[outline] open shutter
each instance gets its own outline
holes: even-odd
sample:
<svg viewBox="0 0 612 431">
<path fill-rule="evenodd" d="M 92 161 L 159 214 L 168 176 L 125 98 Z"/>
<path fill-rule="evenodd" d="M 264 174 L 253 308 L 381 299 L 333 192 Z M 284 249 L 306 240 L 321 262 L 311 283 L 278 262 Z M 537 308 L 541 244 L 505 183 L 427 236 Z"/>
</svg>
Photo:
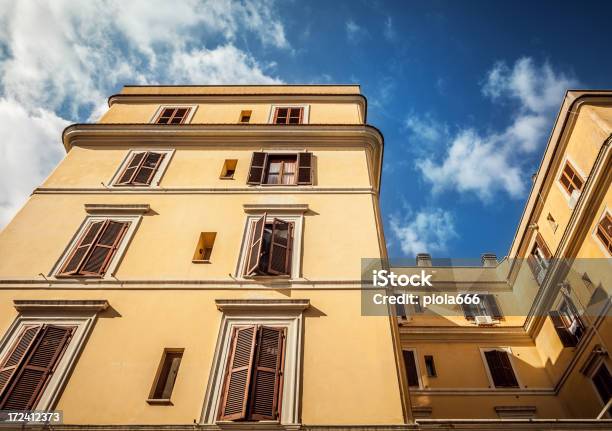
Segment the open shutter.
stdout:
<svg viewBox="0 0 612 431">
<path fill-rule="evenodd" d="M 576 336 L 575 336 L 569 331 L 564 322 L 559 311 L 553 310 L 549 312 L 549 315 L 557 333 L 564 347 L 576 347 L 578 340 Z"/>
<path fill-rule="evenodd" d="M 3 364 L 0 368 L 0 400 L 5 388 L 7 387 L 13 376 L 23 362 L 42 326 L 41 325 L 27 327 L 22 331 Z"/>
<path fill-rule="evenodd" d="M 297 184 L 304 185 L 308 185 L 312 184 L 312 153 L 305 152 L 301 153 L 298 153 L 298 171 Z"/>
<path fill-rule="evenodd" d="M 484 295 L 484 299 L 486 302 L 486 309 L 490 316 L 494 319 L 500 320 L 504 318 L 500 308 L 494 295 L 490 294 L 486 294 L 488 295 Z"/>
<path fill-rule="evenodd" d="M 271 237 L 270 255 L 267 272 L 274 275 L 290 275 L 290 263 L 292 227 L 292 223 L 275 218 L 273 221 L 273 225 Z"/>
<path fill-rule="evenodd" d="M 542 251 L 546 260 L 550 260 L 552 256 L 552 255 L 549 249 L 544 240 L 539 232 L 538 232 L 536 237 L 536 241 L 539 247 Z"/>
<path fill-rule="evenodd" d="M 253 228 L 253 232 L 250 244 L 248 250 L 248 258 L 245 273 L 245 275 L 252 275 L 259 268 L 262 249 L 264 231 L 267 214 L 265 212 L 262 217 L 256 221 Z"/>
<path fill-rule="evenodd" d="M 505 387 L 517 387 L 519 386 L 511 364 L 509 354 L 504 351 L 498 351 L 499 362 L 504 376 Z"/>
<path fill-rule="evenodd" d="M 99 238 L 83 264 L 80 273 L 87 275 L 103 275 L 123 236 L 130 222 L 119 222 L 112 220 L 107 220 Z"/>
<path fill-rule="evenodd" d="M 465 318 L 468 320 L 475 320 L 475 316 L 477 313 L 477 306 L 473 304 L 466 304 L 465 302 L 461 305 Z"/>
<path fill-rule="evenodd" d="M 133 177 L 132 184 L 137 185 L 149 185 L 156 172 L 165 156 L 164 153 L 147 152 L 137 172 Z"/>
<path fill-rule="evenodd" d="M 404 363 L 409 385 L 411 387 L 419 387 L 419 381 L 414 353 L 413 351 L 407 350 L 402 350 L 403 355 Z"/>
<path fill-rule="evenodd" d="M 63 268 L 60 272 L 60 275 L 73 275 L 78 273 L 82 263 L 88 254 L 91 247 L 97 239 L 106 222 L 105 221 L 93 222 L 86 228 L 85 232 L 79 240 L 72 251 Z"/>
<path fill-rule="evenodd" d="M 117 180 L 117 185 L 126 185 L 131 184 L 136 173 L 144 158 L 147 153 L 145 152 L 138 153 L 134 153 L 131 158 L 127 166 L 120 176 L 118 182 Z"/>
<path fill-rule="evenodd" d="M 256 358 L 254 365 L 253 386 L 251 394 L 250 411 L 250 419 L 255 420 L 273 420 L 277 419 L 279 401 L 282 388 L 281 382 L 284 357 L 284 329 L 263 326 L 259 328 Z"/>
<path fill-rule="evenodd" d="M 249 326 L 234 329 L 222 396 L 222 401 L 220 415 L 220 420 L 230 420 L 245 419 L 247 414 L 247 403 L 255 346 L 257 332 L 255 326 Z"/>
<path fill-rule="evenodd" d="M 247 183 L 255 185 L 261 184 L 263 180 L 263 176 L 267 160 L 267 153 L 261 152 L 253 152 Z"/>
<path fill-rule="evenodd" d="M 73 327 L 64 327 L 52 325 L 45 325 L 36 339 L 33 347 L 23 363 L 16 376 L 5 392 L 0 402 L 0 409 L 11 410 L 30 410 L 36 405 L 55 366 L 61 357 L 73 331 Z"/>
<path fill-rule="evenodd" d="M 485 357 L 487 361 L 492 379 L 495 387 L 519 387 L 511 365 L 509 356 L 507 352 L 499 350 L 485 351 Z"/>
</svg>

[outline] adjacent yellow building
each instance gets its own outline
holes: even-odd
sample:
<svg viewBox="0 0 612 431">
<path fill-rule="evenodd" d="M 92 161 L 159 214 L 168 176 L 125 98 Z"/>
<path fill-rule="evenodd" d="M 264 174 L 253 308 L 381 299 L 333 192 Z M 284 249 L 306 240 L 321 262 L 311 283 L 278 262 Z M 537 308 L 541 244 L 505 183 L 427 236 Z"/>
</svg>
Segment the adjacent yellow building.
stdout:
<svg viewBox="0 0 612 431">
<path fill-rule="evenodd" d="M 602 390 L 610 387 L 608 369 L 610 266 L 610 134 L 612 130 L 612 94 L 600 92 L 568 93 L 509 255 L 499 263 L 489 255 L 483 268 L 431 268 L 427 255 L 420 256 L 418 270 L 424 265 L 445 288 L 493 295 L 484 309 L 403 309 L 401 318 L 362 314 L 362 258 L 387 258 L 379 204 L 383 135 L 366 121 L 367 102 L 357 85 L 271 86 L 129 86 L 109 98 L 109 109 L 97 124 L 71 124 L 61 136 L 67 155 L 0 234 L 0 410 L 59 410 L 64 422 L 53 429 L 374 429 L 576 429 L 607 429 L 612 422 L 595 419 L 603 409 Z M 560 266 L 556 258 L 593 258 Z M 582 310 L 593 301 L 596 317 Z M 491 368 L 512 365 L 501 374 Z M 415 268 L 391 268 L 397 272 L 410 272 Z"/>
</svg>

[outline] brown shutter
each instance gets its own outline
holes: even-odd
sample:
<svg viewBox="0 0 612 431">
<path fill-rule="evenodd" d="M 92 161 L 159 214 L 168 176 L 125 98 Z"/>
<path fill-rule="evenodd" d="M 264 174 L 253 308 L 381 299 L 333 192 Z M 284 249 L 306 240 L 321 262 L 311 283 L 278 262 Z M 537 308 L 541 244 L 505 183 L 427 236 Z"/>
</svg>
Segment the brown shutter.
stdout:
<svg viewBox="0 0 612 431">
<path fill-rule="evenodd" d="M 149 185 L 164 158 L 165 154 L 152 152 L 147 152 L 146 155 L 137 172 L 133 177 L 132 184 L 139 185 Z"/>
<path fill-rule="evenodd" d="M 477 311 L 476 305 L 470 303 L 470 304 L 463 303 L 461 306 L 462 310 L 463 310 L 464 316 L 467 320 L 475 320 L 476 311 Z"/>
<path fill-rule="evenodd" d="M 267 272 L 274 275 L 289 275 L 290 273 L 292 223 L 275 218 L 273 221 L 270 250 L 270 255 Z"/>
<path fill-rule="evenodd" d="M 263 176 L 265 169 L 267 161 L 267 153 L 261 152 L 253 152 L 247 183 L 256 185 L 261 184 L 263 180 Z"/>
<path fill-rule="evenodd" d="M 298 171 L 297 184 L 304 185 L 308 185 L 312 184 L 312 153 L 305 152 L 301 153 L 298 153 Z"/>
<path fill-rule="evenodd" d="M 0 400 L 2 397 L 3 391 L 8 385 L 12 377 L 18 369 L 25 358 L 37 335 L 42 327 L 41 325 L 25 327 L 16 341 L 6 359 L 0 368 Z"/>
<path fill-rule="evenodd" d="M 559 312 L 555 310 L 549 311 L 549 315 L 557 333 L 564 347 L 574 347 L 577 345 L 578 341 L 577 337 L 572 334 L 565 325 L 565 324 Z"/>
<path fill-rule="evenodd" d="M 485 351 L 485 355 L 489 368 L 490 373 L 495 387 L 519 387 L 511 365 L 509 357 L 507 352 L 498 350 Z"/>
<path fill-rule="evenodd" d="M 91 247 L 98 238 L 99 234 L 106 222 L 105 221 L 93 222 L 86 228 L 85 232 L 79 240 L 73 249 L 63 268 L 59 271 L 60 275 L 73 275 L 78 273 L 82 263 L 88 254 Z"/>
<path fill-rule="evenodd" d="M 220 416 L 220 420 L 228 420 L 245 419 L 247 414 L 247 405 L 249 386 L 251 380 L 251 376 L 257 331 L 255 326 L 249 326 L 234 329 L 223 389 Z"/>
<path fill-rule="evenodd" d="M 86 275 L 103 275 L 123 236 L 130 222 L 119 222 L 111 220 L 107 220 L 100 236 L 98 240 L 85 260 L 82 266 L 80 273 Z"/>
<path fill-rule="evenodd" d="M 494 295 L 490 294 L 486 294 L 488 295 L 483 295 L 486 302 L 486 308 L 491 317 L 494 319 L 500 320 L 504 318 L 500 308 Z"/>
<path fill-rule="evenodd" d="M 419 387 L 419 381 L 416 364 L 416 360 L 413 351 L 403 350 L 403 358 L 409 386 L 414 387 Z"/>
<path fill-rule="evenodd" d="M 119 177 L 119 180 L 117 181 L 117 185 L 124 185 L 131 184 L 133 180 L 134 176 L 142 162 L 147 152 L 141 152 L 132 154 L 131 158 L 127 166 Z"/>
<path fill-rule="evenodd" d="M 258 269 L 262 252 L 262 248 L 264 231 L 267 214 L 265 212 L 264 215 L 254 223 L 253 232 L 248 250 L 246 270 L 245 271 L 245 275 L 250 275 Z"/>
<path fill-rule="evenodd" d="M 536 238 L 536 241 L 539 247 L 542 251 L 544 255 L 544 256 L 547 260 L 551 259 L 552 255 L 544 240 L 538 231 Z"/>
<path fill-rule="evenodd" d="M 8 387 L 0 401 L 0 409 L 11 410 L 30 410 L 36 405 L 55 366 L 61 357 L 73 331 L 73 327 L 63 327 L 52 325 L 45 325 L 37 338 L 33 348 L 27 356 L 13 381 Z"/>
<path fill-rule="evenodd" d="M 257 420 L 276 420 L 278 413 L 279 401 L 282 389 L 282 372 L 284 357 L 284 329 L 268 327 L 263 326 L 259 328 L 258 340 L 256 357 L 254 365 L 253 386 L 251 393 L 250 412 L 250 419 Z"/>
</svg>

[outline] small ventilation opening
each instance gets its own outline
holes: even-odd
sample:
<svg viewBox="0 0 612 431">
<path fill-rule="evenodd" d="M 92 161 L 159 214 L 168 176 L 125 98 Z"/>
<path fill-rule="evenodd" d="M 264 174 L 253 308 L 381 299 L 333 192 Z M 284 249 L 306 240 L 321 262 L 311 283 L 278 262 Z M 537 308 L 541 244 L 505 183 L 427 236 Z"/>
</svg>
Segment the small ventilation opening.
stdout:
<svg viewBox="0 0 612 431">
<path fill-rule="evenodd" d="M 201 232 L 192 261 L 196 263 L 209 263 L 210 261 L 216 236 L 216 232 Z"/>
<path fill-rule="evenodd" d="M 240 123 L 249 123 L 251 118 L 252 111 L 250 110 L 242 110 L 240 116 Z"/>
<path fill-rule="evenodd" d="M 237 159 L 226 159 L 224 163 L 220 177 L 222 179 L 233 179 L 237 164 Z"/>
</svg>

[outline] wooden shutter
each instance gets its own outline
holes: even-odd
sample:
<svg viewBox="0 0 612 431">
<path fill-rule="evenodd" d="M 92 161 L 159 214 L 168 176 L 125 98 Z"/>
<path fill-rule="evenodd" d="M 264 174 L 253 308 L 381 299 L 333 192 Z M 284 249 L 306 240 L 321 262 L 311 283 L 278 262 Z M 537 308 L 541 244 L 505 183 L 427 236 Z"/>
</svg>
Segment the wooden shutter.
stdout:
<svg viewBox="0 0 612 431">
<path fill-rule="evenodd" d="M 129 222 L 120 222 L 112 220 L 106 220 L 97 241 L 83 263 L 80 273 L 84 275 L 103 275 L 107 269 L 108 265 L 127 229 Z"/>
<path fill-rule="evenodd" d="M 500 320 L 504 318 L 500 308 L 494 295 L 490 294 L 486 294 L 488 295 L 483 295 L 484 297 L 486 309 L 490 316 L 494 319 Z"/>
<path fill-rule="evenodd" d="M 2 397 L 3 391 L 8 385 L 12 377 L 19 368 L 26 356 L 35 339 L 42 327 L 41 325 L 25 327 L 12 347 L 4 362 L 0 368 L 0 400 Z"/>
<path fill-rule="evenodd" d="M 282 373 L 284 357 L 284 329 L 263 326 L 259 328 L 257 350 L 254 366 L 254 371 L 251 395 L 250 408 L 250 419 L 257 420 L 274 420 L 277 418 L 280 395 L 282 390 Z"/>
<path fill-rule="evenodd" d="M 164 158 L 165 154 L 163 153 L 147 152 L 141 163 L 137 172 L 133 177 L 132 184 L 137 185 L 150 185 L 151 182 L 160 165 Z"/>
<path fill-rule="evenodd" d="M 130 160 L 127 165 L 127 166 L 121 174 L 118 181 L 117 180 L 117 185 L 126 185 L 131 184 L 134 177 L 142 161 L 147 153 L 145 152 L 140 152 L 138 153 L 133 153 Z"/>
<path fill-rule="evenodd" d="M 23 363 L 14 379 L 5 392 L 0 402 L 0 409 L 11 410 L 30 410 L 36 405 L 57 363 L 61 357 L 68 343 L 74 328 L 51 325 L 44 325 L 34 343 L 33 347 Z"/>
<path fill-rule="evenodd" d="M 538 231 L 536 238 L 536 242 L 543 253 L 545 258 L 547 260 L 551 259 L 552 255 L 544 240 Z"/>
<path fill-rule="evenodd" d="M 248 248 L 247 263 L 245 273 L 245 275 L 250 275 L 257 271 L 260 264 L 260 260 L 262 251 L 263 238 L 267 214 L 265 212 L 264 215 L 254 223 L 251 241 Z"/>
<path fill-rule="evenodd" d="M 298 167 L 297 184 L 304 185 L 308 185 L 312 184 L 312 153 L 305 152 L 301 153 L 298 153 Z"/>
<path fill-rule="evenodd" d="M 220 412 L 220 420 L 230 420 L 245 419 L 247 414 L 247 404 L 255 347 L 257 331 L 255 326 L 235 328 L 232 336 L 230 352 L 222 395 L 222 400 Z"/>
<path fill-rule="evenodd" d="M 477 309 L 476 305 L 470 303 L 470 304 L 463 303 L 461 306 L 462 309 L 465 317 L 468 320 L 475 320 L 475 317 L 477 313 Z M 465 294 L 464 297 L 465 299 Z"/>
<path fill-rule="evenodd" d="M 89 254 L 89 252 L 92 246 L 97 240 L 101 231 L 105 225 L 105 221 L 98 221 L 90 224 L 85 230 L 85 232 L 74 247 L 59 274 L 62 275 L 73 275 L 77 274 L 83 262 Z"/>
<path fill-rule="evenodd" d="M 292 227 L 293 224 L 280 219 L 274 218 L 271 237 L 270 254 L 267 271 L 269 274 L 278 275 L 290 275 Z"/>
<path fill-rule="evenodd" d="M 409 386 L 414 387 L 420 387 L 416 363 L 416 359 L 413 351 L 407 350 L 402 350 L 403 358 Z"/>
<path fill-rule="evenodd" d="M 492 350 L 485 352 L 485 355 L 489 368 L 490 373 L 495 387 L 519 387 L 511 365 L 509 356 L 507 352 L 499 350 Z"/>
<path fill-rule="evenodd" d="M 578 341 L 577 337 L 568 330 L 563 319 L 559 311 L 553 310 L 549 312 L 549 315 L 557 333 L 564 347 L 574 347 L 577 345 Z"/>
<path fill-rule="evenodd" d="M 268 153 L 260 152 L 253 152 L 247 183 L 255 185 L 262 183 L 265 169 L 267 162 Z"/>
</svg>

